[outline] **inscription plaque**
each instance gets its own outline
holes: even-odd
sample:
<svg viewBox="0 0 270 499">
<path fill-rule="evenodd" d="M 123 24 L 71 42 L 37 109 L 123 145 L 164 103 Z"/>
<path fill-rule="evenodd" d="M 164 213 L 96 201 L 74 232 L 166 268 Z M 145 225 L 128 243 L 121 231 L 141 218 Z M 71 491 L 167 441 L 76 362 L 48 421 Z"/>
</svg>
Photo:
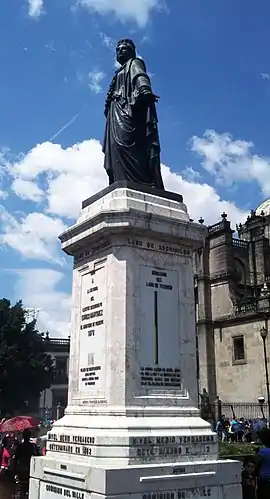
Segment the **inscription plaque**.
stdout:
<svg viewBox="0 0 270 499">
<path fill-rule="evenodd" d="M 81 308 L 80 313 L 81 317 L 80 330 L 80 344 L 79 367 L 79 392 L 85 392 L 91 396 L 104 396 L 105 390 L 105 368 L 106 364 L 104 358 L 106 346 L 106 312 L 105 308 L 106 302 L 106 261 L 104 261 L 93 270 L 82 275 L 81 290 Z"/>
<path fill-rule="evenodd" d="M 137 337 L 137 357 L 139 358 L 140 372 L 140 385 L 148 389 L 166 389 L 181 390 L 180 356 L 179 351 L 180 336 L 179 338 L 180 315 L 178 274 L 177 270 L 155 268 L 141 264 L 139 276 L 139 287 L 140 291 L 139 300 L 139 312 L 138 317 L 139 325 Z"/>
</svg>

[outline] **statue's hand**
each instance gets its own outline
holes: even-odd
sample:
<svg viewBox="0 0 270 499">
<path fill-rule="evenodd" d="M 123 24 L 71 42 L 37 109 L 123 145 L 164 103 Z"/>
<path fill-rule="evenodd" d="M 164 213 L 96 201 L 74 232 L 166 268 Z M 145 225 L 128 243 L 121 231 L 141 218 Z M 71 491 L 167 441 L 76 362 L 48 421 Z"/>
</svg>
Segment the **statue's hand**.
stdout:
<svg viewBox="0 0 270 499">
<path fill-rule="evenodd" d="M 148 102 L 146 103 L 154 103 L 158 102 L 159 97 L 154 94 L 147 88 L 142 88 L 140 93 L 139 100 L 143 100 Z"/>
</svg>

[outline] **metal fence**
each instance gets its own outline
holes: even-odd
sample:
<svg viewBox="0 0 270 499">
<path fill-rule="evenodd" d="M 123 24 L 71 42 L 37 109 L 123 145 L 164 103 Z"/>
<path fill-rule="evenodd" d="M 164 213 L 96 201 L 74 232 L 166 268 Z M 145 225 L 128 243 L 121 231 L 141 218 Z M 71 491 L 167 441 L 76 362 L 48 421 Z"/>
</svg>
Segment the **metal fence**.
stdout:
<svg viewBox="0 0 270 499">
<path fill-rule="evenodd" d="M 269 420 L 269 413 L 267 404 L 251 403 L 246 403 L 222 402 L 221 400 L 217 400 L 216 402 L 207 406 L 205 404 L 200 406 L 201 417 L 211 423 L 216 423 L 220 419 L 221 415 L 224 415 L 230 419 L 234 418 L 244 418 L 245 420 L 249 420 L 264 419 Z"/>
<path fill-rule="evenodd" d="M 240 418 L 242 417 L 247 420 L 251 420 L 264 418 L 269 420 L 268 408 L 267 404 L 249 403 L 225 403 L 221 402 L 221 412 L 228 417 L 233 417 Z"/>
</svg>

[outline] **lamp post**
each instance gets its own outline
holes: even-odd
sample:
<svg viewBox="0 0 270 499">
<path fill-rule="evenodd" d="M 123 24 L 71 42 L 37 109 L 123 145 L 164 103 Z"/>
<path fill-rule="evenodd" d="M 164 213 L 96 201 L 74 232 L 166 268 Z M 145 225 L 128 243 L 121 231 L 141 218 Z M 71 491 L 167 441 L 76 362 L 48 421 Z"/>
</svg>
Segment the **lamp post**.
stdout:
<svg viewBox="0 0 270 499">
<path fill-rule="evenodd" d="M 266 339 L 268 335 L 268 332 L 266 328 L 264 327 L 262 327 L 260 331 L 261 336 L 263 343 L 264 356 L 265 370 L 266 384 L 267 394 L 268 414 L 268 425 L 269 427 L 270 413 L 270 399 L 269 380 L 268 365 L 267 358 L 266 343 Z"/>
</svg>

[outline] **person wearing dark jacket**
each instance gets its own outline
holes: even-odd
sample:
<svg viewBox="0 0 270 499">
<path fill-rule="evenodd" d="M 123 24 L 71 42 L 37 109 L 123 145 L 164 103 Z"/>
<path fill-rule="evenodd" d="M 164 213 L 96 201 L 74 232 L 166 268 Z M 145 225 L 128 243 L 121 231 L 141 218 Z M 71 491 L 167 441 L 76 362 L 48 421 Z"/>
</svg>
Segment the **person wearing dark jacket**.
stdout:
<svg viewBox="0 0 270 499">
<path fill-rule="evenodd" d="M 242 472 L 242 489 L 243 499 L 256 499 L 257 497 L 257 485 L 256 468 L 254 459 L 251 457 L 247 457 L 244 461 L 244 468 Z"/>
<path fill-rule="evenodd" d="M 30 441 L 31 435 L 30 431 L 26 429 L 23 433 L 23 443 L 19 444 L 16 450 L 14 458 L 14 469 L 16 480 L 19 485 L 20 495 L 20 499 L 25 499 L 27 496 L 29 488 L 30 472 L 30 465 L 32 456 L 38 455 L 37 450 L 37 446 Z"/>
</svg>

